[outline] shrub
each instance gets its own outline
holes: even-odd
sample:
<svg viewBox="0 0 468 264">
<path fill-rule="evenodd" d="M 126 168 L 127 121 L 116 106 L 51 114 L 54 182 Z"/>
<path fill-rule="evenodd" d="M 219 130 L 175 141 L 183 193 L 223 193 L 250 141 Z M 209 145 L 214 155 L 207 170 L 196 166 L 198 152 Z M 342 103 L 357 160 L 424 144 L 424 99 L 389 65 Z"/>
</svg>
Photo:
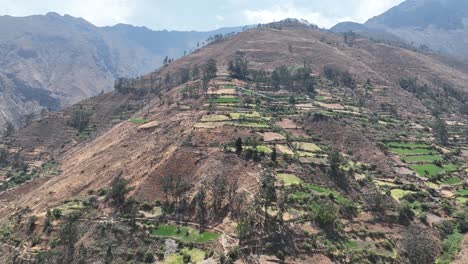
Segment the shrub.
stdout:
<svg viewBox="0 0 468 264">
<path fill-rule="evenodd" d="M 155 259 L 154 256 L 154 254 L 150 252 L 146 252 L 144 258 L 144 262 L 147 263 L 153 263 Z"/>
</svg>

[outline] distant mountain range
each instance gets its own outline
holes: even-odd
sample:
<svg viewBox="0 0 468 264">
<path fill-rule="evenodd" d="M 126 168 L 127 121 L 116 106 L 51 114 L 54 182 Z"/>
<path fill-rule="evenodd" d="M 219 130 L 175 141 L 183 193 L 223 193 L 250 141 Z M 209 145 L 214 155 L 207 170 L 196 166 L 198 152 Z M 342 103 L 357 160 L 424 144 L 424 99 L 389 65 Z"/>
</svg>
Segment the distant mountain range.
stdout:
<svg viewBox="0 0 468 264">
<path fill-rule="evenodd" d="M 425 47 L 437 52 L 458 57 L 468 58 L 468 14 L 468 1 L 464 0 L 407 0 L 401 4 L 392 8 L 386 12 L 369 20 L 365 23 L 361 24 L 350 22 L 339 23 L 330 30 L 334 32 L 344 32 L 353 31 L 372 38 L 399 41 L 405 42 L 417 47 Z"/>
<path fill-rule="evenodd" d="M 182 56 L 203 43 L 209 36 L 240 31 L 242 27 L 228 28 L 207 32 L 154 31 L 144 27 L 137 27 L 121 24 L 110 27 L 97 27 L 83 19 L 67 15 L 63 16 L 55 13 L 49 13 L 45 16 L 41 15 L 22 17 L 0 16 L 0 128 L 8 121 L 18 126 L 23 122 L 26 116 L 39 113 L 43 109 L 56 110 L 97 94 L 102 91 L 111 91 L 115 78 L 125 76 L 131 77 L 149 72 L 160 66 L 165 56 L 174 58 Z"/>
</svg>

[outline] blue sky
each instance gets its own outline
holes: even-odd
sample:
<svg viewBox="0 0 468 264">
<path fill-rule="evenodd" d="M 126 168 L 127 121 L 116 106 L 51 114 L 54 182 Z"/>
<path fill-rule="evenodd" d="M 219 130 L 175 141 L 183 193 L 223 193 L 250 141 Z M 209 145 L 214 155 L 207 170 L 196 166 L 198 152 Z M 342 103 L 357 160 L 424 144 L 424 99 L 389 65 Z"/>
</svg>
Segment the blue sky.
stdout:
<svg viewBox="0 0 468 264">
<path fill-rule="evenodd" d="M 402 0 L 280 0 L 274 1 L 258 0 L 122 0 L 0 0 L 0 15 L 24 16 L 36 14 L 44 14 L 50 11 L 84 18 L 96 25 L 101 26 L 113 25 L 119 23 L 124 23 L 151 28 L 157 30 L 163 29 L 174 30 L 210 30 L 221 27 L 273 22 L 289 17 L 305 19 L 322 27 L 328 28 L 339 22 L 346 21 L 364 22 L 368 19 L 385 11 L 394 6 L 404 1 Z"/>
</svg>

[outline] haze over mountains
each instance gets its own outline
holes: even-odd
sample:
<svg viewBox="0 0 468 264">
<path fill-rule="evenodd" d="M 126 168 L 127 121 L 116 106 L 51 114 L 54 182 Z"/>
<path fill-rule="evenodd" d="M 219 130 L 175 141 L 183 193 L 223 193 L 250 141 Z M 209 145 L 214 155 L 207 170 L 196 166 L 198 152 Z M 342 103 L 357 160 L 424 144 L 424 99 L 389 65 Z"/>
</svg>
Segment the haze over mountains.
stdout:
<svg viewBox="0 0 468 264">
<path fill-rule="evenodd" d="M 331 30 L 335 32 L 345 32 L 352 31 L 377 39 L 385 39 L 402 41 L 411 44 L 416 47 L 425 46 L 434 51 L 457 57 L 461 56 L 468 59 L 468 51 L 466 48 L 468 44 L 468 1 L 462 0 L 408 0 L 384 13 L 369 20 L 363 24 L 348 22 L 340 23 L 335 26 Z"/>
<path fill-rule="evenodd" d="M 160 66 L 164 57 L 177 58 L 194 49 L 211 35 L 229 33 L 242 28 L 226 28 L 210 32 L 153 31 L 147 28 L 121 24 L 111 27 L 97 27 L 83 19 L 66 15 L 62 16 L 55 13 L 50 13 L 44 16 L 15 17 L 7 16 L 0 17 L 0 127 L 4 127 L 5 121 L 10 121 L 16 125 L 20 125 L 28 114 L 37 114 L 43 109 L 56 110 L 97 94 L 102 91 L 111 91 L 116 77 L 132 77 L 149 72 Z"/>
</svg>

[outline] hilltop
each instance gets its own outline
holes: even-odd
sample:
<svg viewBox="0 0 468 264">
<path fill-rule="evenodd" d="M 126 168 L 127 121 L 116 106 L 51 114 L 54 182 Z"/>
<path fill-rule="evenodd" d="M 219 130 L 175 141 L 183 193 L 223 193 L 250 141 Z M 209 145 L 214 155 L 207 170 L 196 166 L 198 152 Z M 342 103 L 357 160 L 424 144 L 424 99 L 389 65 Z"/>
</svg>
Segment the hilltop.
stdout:
<svg viewBox="0 0 468 264">
<path fill-rule="evenodd" d="M 26 263 L 41 260 L 53 263 L 65 258 L 76 261 L 153 262 L 158 258 L 165 263 L 183 263 L 184 259 L 199 263 L 232 262 L 237 259 L 246 263 L 274 261 L 292 263 L 391 263 L 421 258 L 451 260 L 456 252 L 441 245 L 455 240 L 459 247 L 463 239 L 467 172 L 467 117 L 461 110 L 466 108 L 467 75 L 462 65 L 433 56 L 352 36 L 344 37 L 319 30 L 311 25 L 289 20 L 252 29 L 218 40 L 143 77 L 117 80 L 114 91 L 96 96 L 34 122 L 3 141 L 1 180 L 4 192 L 0 193 L 0 238 L 3 242 L 1 262 L 15 257 Z M 65 240 L 63 235 L 72 233 L 77 239 Z M 422 252 L 412 246 L 416 243 L 424 245 Z"/>
</svg>

